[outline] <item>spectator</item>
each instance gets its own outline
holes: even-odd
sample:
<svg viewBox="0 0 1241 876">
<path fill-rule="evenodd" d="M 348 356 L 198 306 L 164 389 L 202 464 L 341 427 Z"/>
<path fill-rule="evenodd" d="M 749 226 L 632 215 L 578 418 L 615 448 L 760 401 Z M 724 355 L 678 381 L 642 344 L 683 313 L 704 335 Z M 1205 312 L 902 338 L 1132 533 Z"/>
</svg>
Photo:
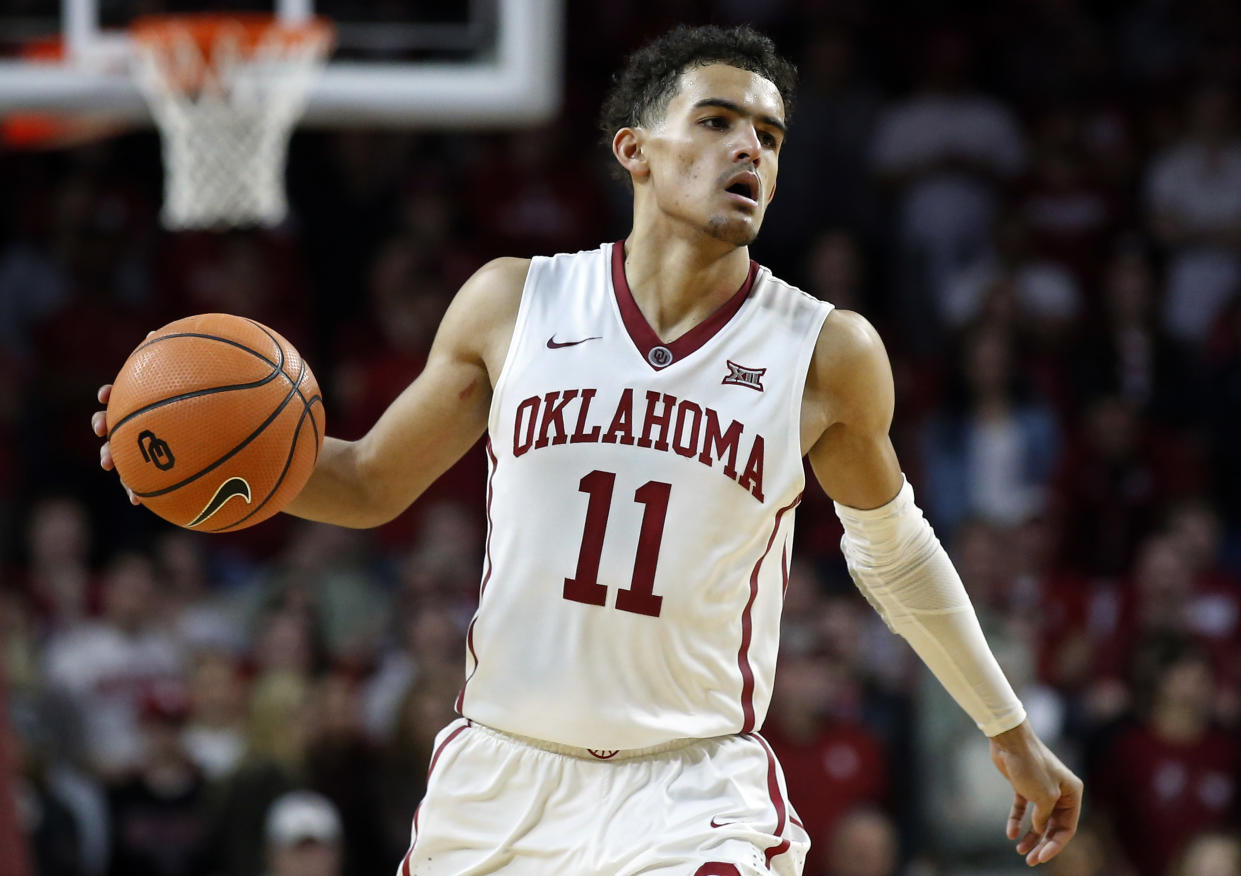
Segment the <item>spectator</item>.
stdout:
<svg viewBox="0 0 1241 876">
<path fill-rule="evenodd" d="M 461 685 L 460 673 L 455 667 L 452 671 L 421 674 L 417 682 L 410 685 L 397 709 L 394 728 L 386 743 L 379 785 L 382 809 L 381 820 L 389 861 L 400 859 L 408 849 L 412 814 L 423 797 L 436 734 L 456 715 L 453 708 Z"/>
<path fill-rule="evenodd" d="M 1140 538 L 1153 526 L 1163 485 L 1162 473 L 1156 464 L 1155 442 L 1149 437 L 1149 424 L 1141 418 L 1133 405 L 1118 395 L 1105 395 L 1092 400 L 1082 411 L 1078 430 L 1057 477 L 1059 505 L 1064 515 L 1065 561 L 1089 575 L 1121 576 Z"/>
<path fill-rule="evenodd" d="M 824 872 L 825 876 L 896 876 L 899 857 L 899 852 L 895 827 L 889 818 L 878 809 L 862 808 L 850 812 L 840 819 L 831 837 L 829 851 L 831 866 Z"/>
<path fill-rule="evenodd" d="M 368 660 L 383 624 L 388 597 L 376 580 L 374 555 L 368 552 L 367 534 L 355 530 L 298 520 L 293 525 L 279 560 L 266 564 L 263 583 L 250 589 L 248 610 L 275 636 L 288 626 L 278 618 L 288 614 L 304 627 L 308 653 L 299 656 L 308 662 L 298 671 L 320 671 L 330 659 Z"/>
<path fill-rule="evenodd" d="M 140 724 L 144 742 L 140 761 L 132 773 L 112 783 L 107 792 L 112 836 L 109 876 L 198 876 L 202 871 L 202 846 L 208 830 L 204 805 L 207 784 L 181 743 L 182 727 L 190 709 L 187 696 L 177 685 L 154 686 L 143 694 L 140 710 Z"/>
<path fill-rule="evenodd" d="M 22 843 L 4 862 L 14 872 L 31 873 L 35 876 L 82 876 L 89 872 L 84 852 L 80 814 L 61 798 L 49 777 L 55 753 L 49 731 L 33 703 L 17 699 L 12 710 L 6 710 L 5 703 L 0 702 L 0 772 L 5 782 L 5 791 L 13 790 L 8 799 L 0 802 L 0 847 L 8 851 L 12 843 Z M 31 859 L 25 868 L 16 866 L 27 858 Z"/>
<path fill-rule="evenodd" d="M 868 173 L 868 152 L 883 99 L 860 61 L 863 36 L 845 24 L 827 24 L 809 34 L 796 97 L 797 136 L 789 138 L 780 155 L 782 178 L 799 180 L 799 185 L 780 191 L 779 206 L 765 219 L 764 232 L 759 242 L 764 263 L 796 262 L 797 254 L 816 248 L 817 230 L 839 228 L 870 241 L 874 237 L 878 215 L 878 195 Z M 810 281 L 804 287 L 813 294 L 844 307 L 850 306 Z"/>
<path fill-rule="evenodd" d="M 806 266 L 804 272 L 806 276 L 805 287 L 814 295 L 832 303 L 839 308 L 866 311 L 866 274 L 864 262 L 857 238 L 845 230 L 830 228 L 815 234 L 807 248 Z"/>
<path fill-rule="evenodd" d="M 182 744 L 197 767 L 210 781 L 220 780 L 232 773 L 245 753 L 245 707 L 246 687 L 235 659 L 224 650 L 203 650 L 194 659 L 189 680 L 190 711 L 182 736 Z"/>
<path fill-rule="evenodd" d="M 765 734 L 784 766 L 789 796 L 797 802 L 798 812 L 813 843 L 807 862 L 807 873 L 822 871 L 825 843 L 841 817 L 857 805 L 883 805 L 887 799 L 890 768 L 887 755 L 878 739 L 860 720 L 861 690 L 842 663 L 811 653 L 785 653 L 782 657 Z"/>
<path fill-rule="evenodd" d="M 265 828 L 267 855 L 266 876 L 342 876 L 342 833 L 339 813 L 334 805 L 323 796 L 311 791 L 300 790 L 287 793 L 275 800 L 268 811 Z"/>
<path fill-rule="evenodd" d="M 1057 107 L 1036 122 L 1037 132 L 1030 176 L 1014 206 L 1029 232 L 1033 251 L 1040 257 L 1071 271 L 1078 285 L 1091 281 L 1097 277 L 1098 254 L 1117 218 L 1120 206 L 1093 173 L 1083 147 L 1085 119 L 1068 109 Z"/>
<path fill-rule="evenodd" d="M 1185 640 L 1157 639 L 1145 642 L 1135 662 L 1140 691 L 1150 691 L 1136 723 L 1118 732 L 1095 775 L 1100 800 L 1123 842 L 1125 855 L 1140 876 L 1165 876 L 1179 849 L 1202 829 L 1215 828 L 1236 833 L 1241 827 L 1237 820 L 1238 789 L 1235 782 L 1241 765 L 1241 741 L 1212 724 L 1214 681 L 1210 662 L 1205 653 Z M 1158 829 L 1132 831 L 1131 825 L 1158 825 Z"/>
<path fill-rule="evenodd" d="M 1051 411 L 1036 399 L 1026 397 L 1021 387 L 1019 366 L 1011 337 L 999 328 L 985 325 L 966 338 L 962 348 L 959 384 L 947 410 L 937 415 L 924 427 L 922 439 L 928 513 L 948 537 L 966 517 L 975 516 L 998 525 L 1012 525 L 1045 508 L 1050 477 L 1058 458 L 1060 441 L 1059 427 Z"/>
<path fill-rule="evenodd" d="M 92 535 L 86 507 L 79 499 L 66 496 L 41 498 L 28 513 L 26 528 L 26 544 L 27 554 L 24 587 L 46 632 L 71 627 L 91 613 L 91 598 L 97 598 L 95 579 L 88 564 Z"/>
<path fill-rule="evenodd" d="M 264 865 L 265 845 L 262 820 L 270 805 L 284 793 L 304 785 L 309 708 L 309 683 L 305 677 L 291 672 L 272 672 L 258 679 L 251 688 L 245 752 L 235 770 L 213 787 L 210 803 L 210 831 L 207 845 L 209 873 L 231 876 L 249 876 L 261 873 Z"/>
<path fill-rule="evenodd" d="M 992 314 L 1000 308 L 1011 317 L 1014 326 L 1037 337 L 1063 335 L 1069 323 L 1077 316 L 1081 306 L 1078 284 L 1072 273 L 1062 265 L 1038 256 L 1031 248 L 1028 228 L 1020 216 L 1014 213 L 1000 215 L 994 224 L 990 247 L 948 277 L 941 300 L 942 318 L 947 325 L 957 329 L 977 321 L 981 314 Z M 1010 300 L 1002 302 L 994 301 L 997 296 L 1007 296 Z"/>
<path fill-rule="evenodd" d="M 603 215 L 598 206 L 606 199 L 570 142 L 568 128 L 562 124 L 516 131 L 497 137 L 482 163 L 475 168 L 469 189 L 475 220 L 488 252 L 509 252 L 521 256 L 576 250 L 598 245 Z"/>
<path fill-rule="evenodd" d="M 1190 406 L 1185 396 L 1186 376 L 1179 353 L 1164 331 L 1157 310 L 1158 288 L 1149 256 L 1136 244 L 1121 244 L 1108 258 L 1102 273 L 1103 297 L 1101 319 L 1093 323 L 1077 350 L 1075 369 L 1078 406 L 1102 395 L 1119 396 L 1136 411 L 1160 422 L 1180 422 Z"/>
<path fill-rule="evenodd" d="M 1171 335 L 1185 343 L 1201 343 L 1228 301 L 1236 295 L 1241 281 L 1241 144 L 1234 129 L 1232 90 L 1221 83 L 1210 82 L 1199 85 L 1190 100 L 1186 135 L 1152 163 L 1146 178 L 1147 202 L 1151 225 L 1168 254 L 1164 318 Z"/>
<path fill-rule="evenodd" d="M 99 619 L 68 626 L 50 640 L 43 658 L 48 685 L 70 697 L 77 705 L 82 727 L 81 744 L 94 768 L 105 777 L 120 775 L 140 764 L 142 743 L 138 727 L 139 704 L 143 695 L 154 686 L 178 679 L 183 658 L 174 639 L 159 623 L 153 565 L 148 557 L 138 553 L 121 553 L 112 559 L 103 581 L 103 614 Z"/>
<path fill-rule="evenodd" d="M 1187 626 L 1207 647 L 1220 680 L 1218 717 L 1229 715 L 1233 724 L 1241 717 L 1241 703 L 1237 703 L 1241 682 L 1241 580 L 1223 565 L 1222 547 L 1223 531 L 1221 518 L 1208 502 L 1200 498 L 1188 498 L 1170 508 L 1166 525 L 1167 532 L 1187 562 L 1193 579 L 1193 592 L 1187 608 Z"/>
<path fill-rule="evenodd" d="M 363 726 L 359 685 L 352 672 L 338 667 L 318 678 L 311 689 L 306 715 L 306 742 L 304 768 L 304 784 L 328 797 L 340 814 L 343 832 L 344 876 L 369 876 L 392 866 L 392 860 L 385 857 L 386 846 L 382 820 L 381 786 L 383 765 L 380 749 L 367 738 Z"/>
<path fill-rule="evenodd" d="M 410 597 L 394 615 L 396 639 L 395 646 L 382 653 L 378 666 L 365 684 L 364 703 L 366 726 L 371 737 L 377 740 L 389 740 L 399 716 L 399 706 L 411 688 L 427 677 L 460 676 L 462 633 L 458 628 L 451 604 L 443 598 L 429 597 L 420 598 Z"/>
<path fill-rule="evenodd" d="M 239 623 L 227 601 L 221 585 L 225 583 L 208 569 L 210 552 L 208 543 L 193 532 L 177 529 L 164 532 L 155 543 L 154 553 L 168 625 L 185 649 L 192 651 L 203 649 L 226 650 L 236 654 L 241 653 L 246 645 L 243 625 Z"/>
<path fill-rule="evenodd" d="M 1006 106 L 970 87 L 973 51 L 969 34 L 945 29 L 933 33 L 924 47 L 925 59 L 913 95 L 882 112 L 871 151 L 876 172 L 896 192 L 896 231 L 901 274 L 899 280 L 900 302 L 909 317 L 923 322 L 913 337 L 924 341 L 938 323 L 938 303 L 951 273 L 981 254 L 1004 184 L 1020 171 L 1025 161 L 1025 141 L 1016 120 Z"/>
</svg>

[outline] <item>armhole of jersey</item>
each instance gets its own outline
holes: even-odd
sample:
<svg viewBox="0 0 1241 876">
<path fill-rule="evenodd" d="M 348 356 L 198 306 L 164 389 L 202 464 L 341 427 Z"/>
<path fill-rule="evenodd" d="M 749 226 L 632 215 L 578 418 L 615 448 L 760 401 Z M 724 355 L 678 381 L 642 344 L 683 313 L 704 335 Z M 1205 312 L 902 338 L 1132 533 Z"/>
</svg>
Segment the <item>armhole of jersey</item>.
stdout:
<svg viewBox="0 0 1241 876">
<path fill-rule="evenodd" d="M 520 348 L 525 340 L 525 327 L 532 304 L 533 291 L 536 278 L 541 273 L 546 257 L 537 256 L 532 258 L 522 291 L 519 306 L 506 356 L 492 391 L 492 399 L 488 419 L 488 432 L 494 434 L 495 419 L 499 410 L 507 377 L 520 352 Z"/>
<path fill-rule="evenodd" d="M 826 319 L 835 308 L 832 304 L 819 300 L 812 300 L 813 309 L 798 361 L 799 391 L 792 393 L 793 413 L 792 422 L 797 426 L 791 430 L 793 457 L 800 460 L 804 458 L 800 443 L 800 431 L 802 410 L 811 361 Z M 812 298 L 807 293 L 801 292 L 809 299 Z"/>
</svg>

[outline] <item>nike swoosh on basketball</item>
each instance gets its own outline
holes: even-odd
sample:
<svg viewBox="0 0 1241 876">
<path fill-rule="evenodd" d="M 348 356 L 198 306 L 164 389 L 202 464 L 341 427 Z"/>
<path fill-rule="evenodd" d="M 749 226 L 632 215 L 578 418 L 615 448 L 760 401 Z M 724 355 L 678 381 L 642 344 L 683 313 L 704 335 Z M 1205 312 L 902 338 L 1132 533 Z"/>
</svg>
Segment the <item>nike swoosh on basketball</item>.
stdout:
<svg viewBox="0 0 1241 876">
<path fill-rule="evenodd" d="M 547 342 L 548 349 L 555 349 L 572 346 L 591 340 L 601 339 L 601 336 L 597 336 L 585 338 L 578 340 L 566 342 L 556 342 L 554 334 Z"/>
<path fill-rule="evenodd" d="M 248 505 L 251 501 L 251 488 L 247 481 L 240 477 L 231 477 L 221 484 L 211 499 L 196 518 L 185 526 L 192 527 L 200 525 L 219 511 L 227 501 L 234 497 L 241 496 Z"/>
</svg>

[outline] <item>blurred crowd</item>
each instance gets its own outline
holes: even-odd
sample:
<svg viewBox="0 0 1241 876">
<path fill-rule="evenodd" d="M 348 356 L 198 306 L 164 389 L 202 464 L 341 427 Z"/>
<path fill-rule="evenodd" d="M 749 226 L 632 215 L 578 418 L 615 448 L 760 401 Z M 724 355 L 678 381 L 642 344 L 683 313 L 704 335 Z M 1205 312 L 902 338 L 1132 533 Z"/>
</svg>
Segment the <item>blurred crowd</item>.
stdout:
<svg viewBox="0 0 1241 876">
<path fill-rule="evenodd" d="M 554 123 L 532 130 L 464 134 L 355 130 L 299 131 L 288 166 L 292 217 L 276 230 L 170 234 L 159 229 L 159 141 L 148 131 L 58 150 L 0 153 L 0 659 L 19 768 L 17 804 L 39 876 L 367 876 L 392 872 L 405 851 L 434 733 L 451 718 L 482 563 L 484 456 L 477 447 L 394 524 L 356 532 L 280 517 L 237 535 L 205 537 L 174 529 L 127 502 L 114 477 L 101 473 L 88 423 L 95 397 L 147 330 L 192 312 L 247 314 L 277 328 L 308 357 L 325 392 L 329 433 L 355 439 L 422 368 L 437 321 L 457 286 L 487 258 L 592 248 L 627 234 L 630 205 L 592 120 L 622 54 L 675 22 L 750 22 L 770 33 L 802 69 L 776 200 L 753 254 L 782 277 L 877 324 L 897 376 L 896 448 L 920 501 L 958 566 L 991 642 L 1041 736 L 1087 780 L 1086 812 L 1077 841 L 1047 869 L 1058 876 L 1241 876 L 1241 170 L 1241 7 L 1229 0 L 1015 0 L 1009 4 L 863 3 L 840 0 L 620 0 L 569 5 L 565 109 Z M 806 876 L 1001 874 L 1024 869 L 1003 833 L 1010 793 L 991 765 L 985 740 L 854 591 L 838 551 L 840 530 L 829 501 L 813 488 L 799 514 L 776 691 L 765 731 L 783 761 L 791 796 L 815 842 Z"/>
</svg>

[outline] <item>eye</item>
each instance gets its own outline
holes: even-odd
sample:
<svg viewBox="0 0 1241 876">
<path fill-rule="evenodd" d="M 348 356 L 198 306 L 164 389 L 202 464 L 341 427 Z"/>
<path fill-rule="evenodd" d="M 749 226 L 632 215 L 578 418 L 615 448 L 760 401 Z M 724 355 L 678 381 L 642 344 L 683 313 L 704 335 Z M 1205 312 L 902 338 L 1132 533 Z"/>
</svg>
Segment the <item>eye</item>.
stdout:
<svg viewBox="0 0 1241 876">
<path fill-rule="evenodd" d="M 719 130 L 723 130 L 727 128 L 728 124 L 727 120 L 722 117 L 717 116 L 704 119 L 699 123 L 707 127 Z"/>
<path fill-rule="evenodd" d="M 759 131 L 759 137 L 760 143 L 765 147 L 775 149 L 779 144 L 778 138 L 770 132 L 764 131 Z"/>
</svg>

